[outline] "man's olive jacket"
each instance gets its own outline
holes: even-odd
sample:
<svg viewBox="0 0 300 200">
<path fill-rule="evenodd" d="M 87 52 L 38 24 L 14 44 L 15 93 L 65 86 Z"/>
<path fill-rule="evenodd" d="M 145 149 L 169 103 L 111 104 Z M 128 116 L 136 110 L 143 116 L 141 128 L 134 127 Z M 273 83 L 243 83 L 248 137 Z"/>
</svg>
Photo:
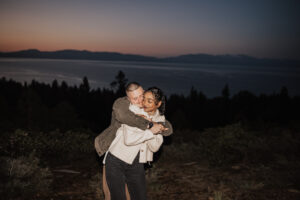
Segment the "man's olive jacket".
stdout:
<svg viewBox="0 0 300 200">
<path fill-rule="evenodd" d="M 111 122 L 110 126 L 101 133 L 95 138 L 95 148 L 99 156 L 102 156 L 108 149 L 114 139 L 116 135 L 117 130 L 121 127 L 121 124 L 125 124 L 129 126 L 136 127 L 143 130 L 146 130 L 148 126 L 149 122 L 149 121 L 140 116 L 136 115 L 132 112 L 129 109 L 130 102 L 127 97 L 121 97 L 116 100 L 113 105 Z M 173 130 L 172 126 L 170 122 L 166 120 L 164 126 L 169 129 L 167 130 L 162 133 L 160 133 L 164 136 L 168 136 L 172 134 Z"/>
</svg>

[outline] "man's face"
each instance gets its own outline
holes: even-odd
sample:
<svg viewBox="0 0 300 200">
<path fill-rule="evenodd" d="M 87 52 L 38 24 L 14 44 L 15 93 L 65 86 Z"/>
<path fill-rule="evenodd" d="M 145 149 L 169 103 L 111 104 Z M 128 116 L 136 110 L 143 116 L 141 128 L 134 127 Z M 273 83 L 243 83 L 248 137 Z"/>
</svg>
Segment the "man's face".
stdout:
<svg viewBox="0 0 300 200">
<path fill-rule="evenodd" d="M 130 102 L 135 105 L 141 108 L 143 107 L 143 95 L 144 91 L 142 87 L 138 87 L 137 89 L 133 91 L 127 92 L 127 96 L 128 96 Z"/>
</svg>

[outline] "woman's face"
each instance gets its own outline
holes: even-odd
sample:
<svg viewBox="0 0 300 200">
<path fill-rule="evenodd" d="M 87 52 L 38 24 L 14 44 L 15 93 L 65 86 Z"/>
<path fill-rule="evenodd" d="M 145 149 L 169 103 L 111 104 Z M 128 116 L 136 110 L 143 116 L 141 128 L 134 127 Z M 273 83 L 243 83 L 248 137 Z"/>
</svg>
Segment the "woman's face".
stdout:
<svg viewBox="0 0 300 200">
<path fill-rule="evenodd" d="M 156 110 L 160 107 L 161 103 L 161 100 L 160 102 L 156 102 L 155 99 L 154 94 L 153 96 L 152 92 L 145 92 L 144 95 L 143 103 L 143 107 L 145 112 L 154 114 Z"/>
</svg>

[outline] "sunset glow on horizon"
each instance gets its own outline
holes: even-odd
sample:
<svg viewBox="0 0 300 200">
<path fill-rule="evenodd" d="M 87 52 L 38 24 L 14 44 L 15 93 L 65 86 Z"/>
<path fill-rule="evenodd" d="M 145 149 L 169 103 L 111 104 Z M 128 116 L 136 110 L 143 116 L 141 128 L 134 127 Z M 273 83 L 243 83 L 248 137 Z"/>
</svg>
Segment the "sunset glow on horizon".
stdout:
<svg viewBox="0 0 300 200">
<path fill-rule="evenodd" d="M 43 51 L 52 51 L 68 49 L 95 51 L 116 52 L 161 57 L 195 53 L 220 54 L 243 54 L 258 57 L 300 59 L 300 44 L 299 12 L 300 4 L 297 0 L 281 1 L 225 1 L 183 1 L 101 1 L 89 0 L 85 1 L 75 0 L 58 1 L 28 0 L 21 1 L 11 0 L 0 0 L 0 52 L 8 52 L 29 49 L 37 49 Z"/>
</svg>

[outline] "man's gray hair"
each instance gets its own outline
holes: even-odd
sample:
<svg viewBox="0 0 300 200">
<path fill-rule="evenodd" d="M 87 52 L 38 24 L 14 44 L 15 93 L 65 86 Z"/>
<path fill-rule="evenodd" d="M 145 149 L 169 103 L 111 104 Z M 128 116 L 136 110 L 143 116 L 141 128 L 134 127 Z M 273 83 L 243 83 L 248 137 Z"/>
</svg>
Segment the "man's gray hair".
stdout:
<svg viewBox="0 0 300 200">
<path fill-rule="evenodd" d="M 126 93 L 129 92 L 133 91 L 139 88 L 140 87 L 142 86 L 138 83 L 136 82 L 130 82 L 126 87 Z"/>
</svg>

